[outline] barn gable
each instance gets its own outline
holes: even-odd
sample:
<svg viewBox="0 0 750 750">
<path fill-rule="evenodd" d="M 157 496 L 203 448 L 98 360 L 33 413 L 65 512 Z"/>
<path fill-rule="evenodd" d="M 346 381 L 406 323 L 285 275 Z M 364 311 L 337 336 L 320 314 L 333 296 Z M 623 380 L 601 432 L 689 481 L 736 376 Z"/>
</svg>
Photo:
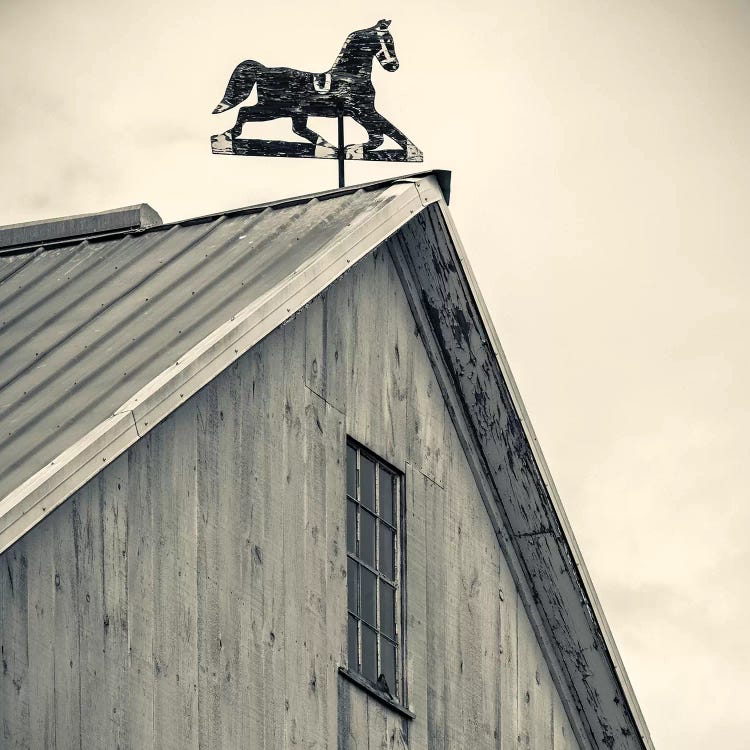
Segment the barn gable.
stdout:
<svg viewBox="0 0 750 750">
<path fill-rule="evenodd" d="M 346 326 L 325 291 L 349 268 L 379 247 L 397 274 L 467 464 L 580 741 L 599 747 L 651 747 L 647 732 L 490 321 L 484 308 L 434 175 L 200 221 L 92 244 L 52 251 L 10 257 L 3 273 L 7 310 L 25 310 L 34 335 L 11 344 L 31 357 L 0 393 L 16 435 L 0 445 L 0 455 L 12 468 L 0 493 L 0 540 L 6 549 L 97 473 L 142 438 L 184 403 L 298 311 L 304 311 L 304 381 L 317 406 L 333 419 L 347 407 L 338 401 L 352 384 L 340 383 L 334 343 Z M 395 433 L 374 430 L 369 422 L 353 429 L 357 437 L 391 459 L 397 452 Z M 445 466 L 433 452 L 416 450 L 418 475 L 440 487 Z M 110 300 L 79 300 L 77 290 L 94 288 Z M 33 283 L 50 284 L 55 273 L 60 287 L 31 291 Z M 57 383 L 49 374 L 63 371 L 72 382 Z M 40 362 L 30 351 L 46 341 Z M 371 363 L 387 374 L 393 361 Z M 117 278 L 122 263 L 129 264 L 127 275 Z M 34 308 L 39 296 L 50 305 Z"/>
</svg>

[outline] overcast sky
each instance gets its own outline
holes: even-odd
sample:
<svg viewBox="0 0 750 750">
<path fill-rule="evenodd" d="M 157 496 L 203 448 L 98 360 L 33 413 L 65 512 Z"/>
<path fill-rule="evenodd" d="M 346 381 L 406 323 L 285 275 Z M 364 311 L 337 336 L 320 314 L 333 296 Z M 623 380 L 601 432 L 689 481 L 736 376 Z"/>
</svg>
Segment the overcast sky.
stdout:
<svg viewBox="0 0 750 750">
<path fill-rule="evenodd" d="M 393 75 L 376 69 L 377 107 L 425 152 L 425 167 L 453 170 L 451 208 L 658 749 L 745 749 L 750 735 L 748 620 L 750 605 L 750 507 L 744 471 L 748 465 L 750 281 L 750 3 L 744 0 L 485 0 L 327 4 L 279 0 L 260 10 L 257 2 L 0 0 L 0 224 L 148 202 L 169 221 L 337 186 L 335 162 L 221 157 L 210 154 L 209 136 L 234 124 L 234 112 L 211 116 L 235 64 L 246 58 L 313 71 L 327 70 L 347 33 L 389 16 L 401 68 Z M 349 183 L 396 176 L 411 165 L 346 164 Z M 288 120 L 253 131 L 288 137 Z"/>
</svg>

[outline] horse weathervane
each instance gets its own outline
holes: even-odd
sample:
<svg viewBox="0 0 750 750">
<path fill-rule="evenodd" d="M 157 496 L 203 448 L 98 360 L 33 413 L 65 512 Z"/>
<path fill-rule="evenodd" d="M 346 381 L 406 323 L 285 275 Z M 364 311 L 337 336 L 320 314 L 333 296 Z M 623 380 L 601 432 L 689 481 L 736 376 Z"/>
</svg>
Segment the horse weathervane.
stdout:
<svg viewBox="0 0 750 750">
<path fill-rule="evenodd" d="M 229 131 L 211 137 L 212 153 L 257 156 L 339 159 L 339 184 L 343 186 L 343 159 L 372 161 L 423 162 L 422 152 L 399 130 L 375 109 L 375 90 L 371 80 L 373 57 L 386 71 L 393 72 L 399 68 L 392 35 L 388 30 L 391 20 L 380 20 L 376 25 L 350 33 L 330 70 L 317 74 L 286 68 L 268 68 L 253 60 L 247 60 L 237 65 L 230 78 L 223 98 L 213 111 L 215 115 L 233 108 L 247 99 L 256 87 L 258 104 L 239 107 L 236 123 Z M 244 124 L 272 120 L 290 116 L 294 133 L 310 143 L 241 137 Z M 338 117 L 338 145 L 333 145 L 307 126 L 307 120 L 311 117 Z M 365 143 L 343 145 L 343 117 L 350 117 L 367 131 L 368 139 Z M 385 136 L 391 138 L 400 148 L 381 148 Z"/>
</svg>

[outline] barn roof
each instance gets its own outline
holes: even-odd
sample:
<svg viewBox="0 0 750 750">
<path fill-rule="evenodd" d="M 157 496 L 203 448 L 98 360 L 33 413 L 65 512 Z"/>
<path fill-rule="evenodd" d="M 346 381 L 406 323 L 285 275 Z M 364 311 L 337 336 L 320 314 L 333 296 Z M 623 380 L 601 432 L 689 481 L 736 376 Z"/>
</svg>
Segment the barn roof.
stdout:
<svg viewBox="0 0 750 750">
<path fill-rule="evenodd" d="M 132 206 L 150 219 L 143 225 L 120 230 L 100 221 L 86 237 L 31 239 L 24 227 L 13 227 L 11 248 L 0 249 L 0 553 L 199 389 L 338 278 L 344 271 L 420 214 L 442 227 L 444 248 L 429 258 L 401 258 L 401 272 L 418 324 L 434 344 L 448 390 L 455 390 L 459 403 L 454 412 L 467 421 L 467 441 L 478 441 L 477 460 L 499 509 L 498 536 L 518 574 L 529 582 L 532 600 L 541 613 L 540 640 L 550 648 L 561 667 L 556 679 L 579 714 L 578 728 L 596 747 L 653 748 L 647 729 L 501 347 L 446 206 L 450 174 L 435 171 L 164 225 L 155 225 L 150 210 Z M 457 382 L 464 341 L 471 341 L 470 362 L 486 379 L 481 402 L 462 395 L 462 387 L 476 388 L 476 382 Z M 519 470 L 503 467 L 494 454 L 509 437 L 529 460 Z M 487 411 L 488 398 L 507 417 L 501 426 Z M 463 339 L 454 350 L 447 339 L 454 335 Z M 441 310 L 440 298 L 448 295 L 452 301 Z"/>
</svg>

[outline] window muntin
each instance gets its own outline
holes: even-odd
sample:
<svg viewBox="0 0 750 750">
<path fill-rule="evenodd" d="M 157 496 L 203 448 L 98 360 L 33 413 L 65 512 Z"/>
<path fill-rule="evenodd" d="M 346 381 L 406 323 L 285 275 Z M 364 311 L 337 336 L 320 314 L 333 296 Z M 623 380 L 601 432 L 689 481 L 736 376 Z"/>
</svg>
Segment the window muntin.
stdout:
<svg viewBox="0 0 750 750">
<path fill-rule="evenodd" d="M 402 477 L 375 456 L 353 442 L 347 442 L 347 500 L 348 652 L 349 669 L 358 672 L 375 685 L 383 675 L 393 698 L 399 698 L 401 680 L 399 664 L 398 622 L 400 615 L 398 590 L 399 552 L 398 546 L 399 502 Z"/>
</svg>

